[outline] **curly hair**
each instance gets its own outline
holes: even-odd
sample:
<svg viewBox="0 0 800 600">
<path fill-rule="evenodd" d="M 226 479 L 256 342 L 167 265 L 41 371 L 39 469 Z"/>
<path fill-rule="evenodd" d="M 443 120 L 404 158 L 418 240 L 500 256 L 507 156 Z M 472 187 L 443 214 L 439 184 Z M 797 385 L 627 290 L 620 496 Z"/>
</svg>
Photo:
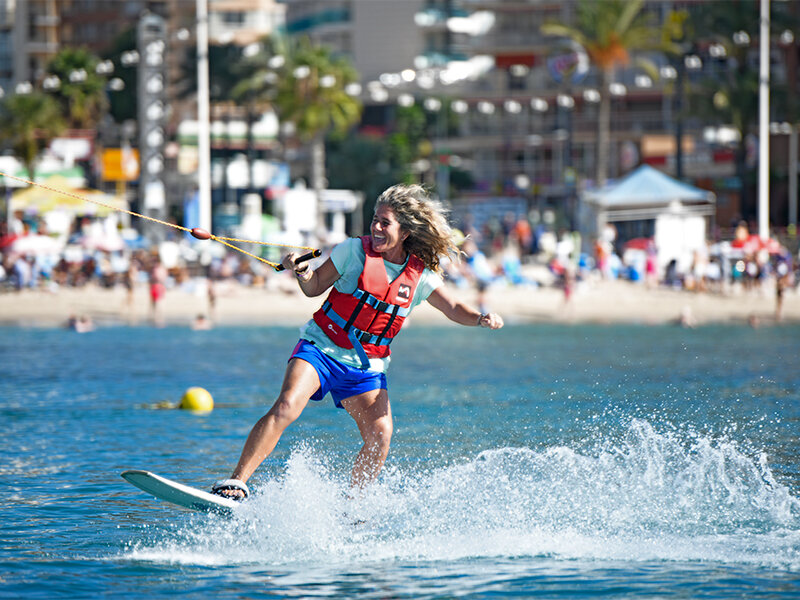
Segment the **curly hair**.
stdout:
<svg viewBox="0 0 800 600">
<path fill-rule="evenodd" d="M 458 250 L 452 230 L 446 219 L 446 210 L 440 203 L 430 199 L 425 189 L 419 185 L 407 185 L 399 184 L 386 189 L 377 200 L 375 208 L 386 206 L 391 208 L 402 230 L 409 234 L 403 243 L 404 250 L 422 260 L 426 267 L 438 273 L 442 272 L 440 261 L 441 257 L 447 255 L 458 255 Z"/>
</svg>

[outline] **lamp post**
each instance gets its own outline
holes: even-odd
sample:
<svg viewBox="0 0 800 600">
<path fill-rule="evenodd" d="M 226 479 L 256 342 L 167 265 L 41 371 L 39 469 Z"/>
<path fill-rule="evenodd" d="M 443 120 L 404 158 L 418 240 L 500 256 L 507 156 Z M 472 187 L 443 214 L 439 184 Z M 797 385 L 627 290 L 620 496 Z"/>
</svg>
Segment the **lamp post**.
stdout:
<svg viewBox="0 0 800 600">
<path fill-rule="evenodd" d="M 545 99 L 538 97 L 533 97 L 530 101 L 528 135 L 526 139 L 526 146 L 531 149 L 534 156 L 539 153 L 543 142 L 542 132 L 544 125 L 544 116 L 549 108 L 549 103 Z M 537 161 L 534 158 L 533 183 L 537 184 L 542 176 L 542 168 L 543 160 Z M 541 196 L 537 192 L 536 197 L 537 210 L 540 211 Z"/>
<path fill-rule="evenodd" d="M 763 241 L 769 238 L 769 120 L 770 38 L 769 29 L 770 25 L 769 0 L 761 0 L 760 9 L 760 56 L 759 79 L 759 177 L 758 212 L 759 236 Z"/>
<path fill-rule="evenodd" d="M 511 179 L 514 189 L 516 189 L 516 173 L 519 167 L 515 163 L 513 138 L 516 131 L 519 131 L 521 124 L 518 116 L 522 111 L 522 107 L 521 103 L 511 97 L 503 102 L 503 120 L 504 124 L 503 127 L 505 154 L 504 158 L 505 162 L 502 176 L 503 180 L 503 187 L 505 191 L 507 181 Z"/>
<path fill-rule="evenodd" d="M 610 95 L 612 101 L 611 106 L 611 111 L 620 110 L 618 106 L 614 102 L 615 100 L 624 101 L 628 93 L 628 89 L 625 84 L 618 82 L 613 82 L 608 85 L 607 93 Z M 607 162 L 618 175 L 620 169 L 619 164 L 619 152 L 610 152 L 611 156 L 607 160 Z M 610 164 L 610 160 L 613 156 L 616 159 L 614 164 Z M 611 139 L 609 139 L 609 151 L 611 148 Z"/>
<path fill-rule="evenodd" d="M 558 113 L 557 118 L 559 122 L 557 131 L 564 130 L 561 135 L 564 139 L 563 155 L 562 160 L 565 169 L 572 168 L 572 150 L 571 146 L 572 142 L 572 112 L 575 105 L 574 98 L 569 94 L 558 94 L 557 99 Z"/>
<path fill-rule="evenodd" d="M 208 54 L 208 9 L 207 0 L 196 0 L 197 35 L 196 33 L 197 64 L 198 158 L 198 177 L 199 227 L 211 232 L 211 170 L 210 147 L 210 110 L 209 87 Z"/>
<path fill-rule="evenodd" d="M 166 212 L 166 198 L 163 176 L 166 113 L 164 109 L 166 98 L 165 94 L 166 78 L 165 52 L 166 48 L 166 25 L 164 19 L 157 14 L 145 13 L 138 24 L 137 31 L 137 46 L 140 58 L 138 70 L 138 114 L 140 162 L 139 186 L 142 212 L 148 216 L 158 219 L 163 219 Z M 148 236 L 153 241 L 162 241 L 164 233 L 163 228 L 155 227 L 148 220 L 145 224 Z"/>
<path fill-rule="evenodd" d="M 798 126 L 792 123 L 790 127 L 789 144 L 789 192 L 788 225 L 794 227 L 795 235 L 797 230 L 798 220 Z"/>
<path fill-rule="evenodd" d="M 798 214 L 797 206 L 798 190 L 798 126 L 788 122 L 772 122 L 769 128 L 771 136 L 784 135 L 788 136 L 788 167 L 787 171 L 788 179 L 788 217 L 787 224 L 796 234 Z"/>
<path fill-rule="evenodd" d="M 561 179 L 565 192 L 565 213 L 571 229 L 575 229 L 575 225 L 577 221 L 575 193 L 575 172 L 572 162 L 572 148 L 573 126 L 572 112 L 575 105 L 574 99 L 571 94 L 561 93 L 555 98 L 558 109 L 556 118 L 558 122 L 554 137 L 561 142 L 561 174 Z"/>
<path fill-rule="evenodd" d="M 703 66 L 702 59 L 696 54 L 688 52 L 677 58 L 674 66 L 662 70 L 662 76 L 675 80 L 675 88 L 673 100 L 674 106 L 675 132 L 675 175 L 677 180 L 683 180 L 684 174 L 683 140 L 684 134 L 684 122 L 683 117 L 686 80 L 689 72 L 700 70 Z"/>
<path fill-rule="evenodd" d="M 440 99 L 433 97 L 429 97 L 424 100 L 423 105 L 425 109 L 434 115 L 434 134 L 433 155 L 432 157 L 435 162 L 434 171 L 435 169 L 436 186 L 440 200 L 445 201 L 449 198 L 449 171 L 448 166 L 445 162 L 441 147 L 444 127 L 443 120 L 443 114 L 446 109 Z"/>
<path fill-rule="evenodd" d="M 797 233 L 798 217 L 798 126 L 797 99 L 790 93 L 788 99 L 789 103 L 787 108 L 789 141 L 788 188 L 788 226 L 793 229 L 795 237 Z M 796 37 L 792 30 L 788 29 L 783 31 L 779 38 L 779 42 L 784 50 L 787 69 L 787 83 L 790 90 L 796 89 L 797 75 L 797 52 Z"/>
</svg>

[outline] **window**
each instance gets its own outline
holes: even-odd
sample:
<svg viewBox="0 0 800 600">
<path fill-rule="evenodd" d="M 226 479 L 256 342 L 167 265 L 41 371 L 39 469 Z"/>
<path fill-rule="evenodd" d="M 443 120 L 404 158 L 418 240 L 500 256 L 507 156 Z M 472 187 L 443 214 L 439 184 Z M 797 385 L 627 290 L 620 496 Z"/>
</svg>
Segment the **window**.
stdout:
<svg viewBox="0 0 800 600">
<path fill-rule="evenodd" d="M 245 22 L 245 13 L 238 11 L 227 11 L 222 13 L 222 18 L 223 22 L 229 25 L 243 25 Z"/>
</svg>

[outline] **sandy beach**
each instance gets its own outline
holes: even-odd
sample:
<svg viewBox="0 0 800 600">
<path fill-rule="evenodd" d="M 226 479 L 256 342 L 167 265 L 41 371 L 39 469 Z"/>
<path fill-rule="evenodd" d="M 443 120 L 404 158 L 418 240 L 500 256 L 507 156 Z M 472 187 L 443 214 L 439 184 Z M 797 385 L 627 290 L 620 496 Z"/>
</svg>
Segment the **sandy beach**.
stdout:
<svg viewBox="0 0 800 600">
<path fill-rule="evenodd" d="M 507 322 L 618 323 L 658 324 L 678 321 L 682 314 L 687 315 L 698 325 L 710 323 L 746 323 L 754 320 L 761 325 L 776 324 L 776 302 L 774 286 L 748 291 L 734 287 L 726 293 L 693 292 L 663 288 L 649 289 L 642 283 L 594 280 L 580 283 L 569 303 L 565 303 L 563 291 L 556 287 L 496 287 L 489 290 L 486 298 L 489 309 L 502 315 Z M 169 289 L 161 305 L 163 323 L 169 325 L 188 325 L 200 314 L 209 315 L 215 325 L 279 324 L 298 325 L 307 320 L 320 303 L 320 298 L 305 298 L 287 277 L 266 289 L 241 286 L 232 282 L 217 285 L 215 308 L 210 309 L 205 287 L 201 285 Z M 64 326 L 71 316 L 88 316 L 98 326 L 122 325 L 150 325 L 151 311 L 147 286 L 143 284 L 136 287 L 130 305 L 126 290 L 121 287 L 106 289 L 93 285 L 80 288 L 62 288 L 54 290 L 26 290 L 0 294 L 0 324 L 8 326 L 51 327 Z M 782 322 L 800 323 L 800 294 L 794 288 L 785 295 Z M 425 302 L 413 314 L 412 321 L 447 324 L 446 319 Z M 473 304 L 477 303 L 476 290 L 452 288 L 454 292 Z"/>
</svg>

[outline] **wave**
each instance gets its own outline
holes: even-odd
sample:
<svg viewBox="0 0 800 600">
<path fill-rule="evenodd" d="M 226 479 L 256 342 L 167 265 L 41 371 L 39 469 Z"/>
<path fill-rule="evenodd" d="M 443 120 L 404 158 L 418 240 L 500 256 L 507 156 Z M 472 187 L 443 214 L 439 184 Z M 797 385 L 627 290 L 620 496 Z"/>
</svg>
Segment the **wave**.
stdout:
<svg viewBox="0 0 800 600">
<path fill-rule="evenodd" d="M 633 420 L 619 439 L 602 441 L 589 451 L 557 446 L 537 450 L 529 448 L 497 448 L 456 464 L 422 470 L 396 466 L 386 471 L 379 482 L 354 495 L 341 475 L 334 471 L 311 445 L 295 449 L 282 476 L 256 485 L 253 497 L 230 519 L 206 515 L 191 515 L 173 529 L 131 544 L 126 556 L 135 560 L 208 565 L 240 563 L 280 565 L 313 561 L 348 564 L 386 560 L 451 560 L 486 557 L 539 557 L 621 560 L 718 561 L 800 570 L 800 501 L 773 476 L 764 453 L 751 456 L 729 439 L 657 431 L 647 420 Z"/>
</svg>

